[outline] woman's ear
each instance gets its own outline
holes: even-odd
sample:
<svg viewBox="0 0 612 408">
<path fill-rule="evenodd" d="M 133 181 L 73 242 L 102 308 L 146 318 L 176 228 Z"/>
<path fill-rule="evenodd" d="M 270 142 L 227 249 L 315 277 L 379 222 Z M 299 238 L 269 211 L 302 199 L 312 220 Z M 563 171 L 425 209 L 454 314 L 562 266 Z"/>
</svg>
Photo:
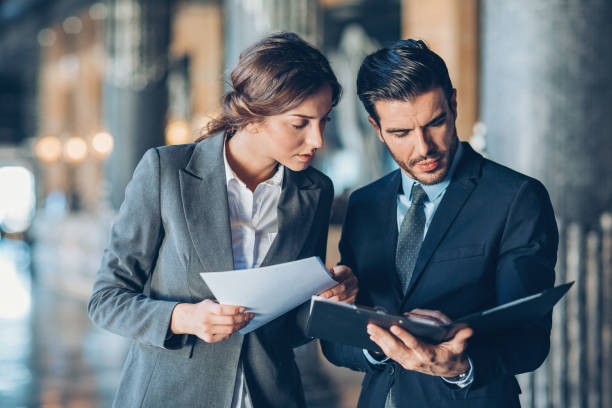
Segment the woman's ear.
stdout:
<svg viewBox="0 0 612 408">
<path fill-rule="evenodd" d="M 248 133 L 255 134 L 259 133 L 260 131 L 260 123 L 258 122 L 251 122 L 246 125 L 245 124 L 245 129 Z"/>
</svg>

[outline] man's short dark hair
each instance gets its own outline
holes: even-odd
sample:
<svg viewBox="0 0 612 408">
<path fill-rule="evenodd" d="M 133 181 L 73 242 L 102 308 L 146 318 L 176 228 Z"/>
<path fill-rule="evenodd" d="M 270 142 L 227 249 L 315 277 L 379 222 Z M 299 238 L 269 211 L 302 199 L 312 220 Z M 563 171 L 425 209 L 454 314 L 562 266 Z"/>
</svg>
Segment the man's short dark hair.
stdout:
<svg viewBox="0 0 612 408">
<path fill-rule="evenodd" d="M 453 92 L 453 88 L 446 65 L 440 56 L 428 48 L 424 41 L 408 39 L 399 41 L 366 57 L 361 66 L 357 78 L 357 91 L 360 99 L 369 115 L 378 123 L 379 119 L 374 106 L 375 102 L 382 100 L 393 100 L 408 101 L 419 95 L 437 87 L 442 88 L 449 103 Z"/>
</svg>

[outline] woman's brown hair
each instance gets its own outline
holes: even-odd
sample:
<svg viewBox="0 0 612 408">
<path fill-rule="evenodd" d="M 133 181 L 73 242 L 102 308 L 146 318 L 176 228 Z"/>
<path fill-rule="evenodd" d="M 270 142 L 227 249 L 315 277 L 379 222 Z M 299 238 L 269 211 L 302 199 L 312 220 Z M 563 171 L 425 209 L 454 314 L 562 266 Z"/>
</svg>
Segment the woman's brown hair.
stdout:
<svg viewBox="0 0 612 408">
<path fill-rule="evenodd" d="M 200 141 L 219 132 L 224 132 L 229 137 L 250 123 L 262 121 L 267 116 L 277 115 L 292 109 L 326 85 L 330 86 L 332 93 L 332 106 L 336 105 L 340 97 L 341 87 L 328 62 L 321 52 L 294 33 L 279 33 L 268 36 L 251 46 L 241 53 L 238 63 L 230 75 L 230 89 L 224 97 L 222 113 L 207 125 L 203 134 L 197 141 Z"/>
</svg>

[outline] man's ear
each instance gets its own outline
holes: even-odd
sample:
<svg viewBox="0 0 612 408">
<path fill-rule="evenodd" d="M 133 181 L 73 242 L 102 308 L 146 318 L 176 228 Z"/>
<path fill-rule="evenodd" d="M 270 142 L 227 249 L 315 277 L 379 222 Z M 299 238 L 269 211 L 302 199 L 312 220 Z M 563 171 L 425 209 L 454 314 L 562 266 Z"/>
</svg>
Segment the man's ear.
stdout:
<svg viewBox="0 0 612 408">
<path fill-rule="evenodd" d="M 456 120 L 457 116 L 457 91 L 454 87 L 451 94 L 451 95 L 449 99 L 449 104 L 450 104 L 449 108 L 450 108 L 455 117 Z"/>
<path fill-rule="evenodd" d="M 375 119 L 371 116 L 368 116 L 368 121 L 372 126 L 378 137 L 380 141 L 384 143 L 384 139 L 382 137 L 380 128 L 378 124 Z"/>
</svg>

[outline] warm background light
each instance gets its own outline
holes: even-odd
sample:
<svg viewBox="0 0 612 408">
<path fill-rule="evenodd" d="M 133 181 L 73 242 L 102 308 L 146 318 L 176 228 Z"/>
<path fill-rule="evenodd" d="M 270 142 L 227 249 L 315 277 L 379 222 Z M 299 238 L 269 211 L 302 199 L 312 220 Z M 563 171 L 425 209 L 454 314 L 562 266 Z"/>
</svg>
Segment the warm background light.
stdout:
<svg viewBox="0 0 612 408">
<path fill-rule="evenodd" d="M 79 17 L 75 16 L 71 16 L 69 17 L 68 17 L 63 21 L 62 26 L 64 30 L 67 34 L 78 34 L 82 31 L 83 27 L 83 25 L 82 21 Z"/>
<path fill-rule="evenodd" d="M 78 137 L 71 137 L 66 143 L 64 147 L 64 154 L 67 160 L 72 163 L 78 163 L 84 160 L 87 154 L 87 145 L 83 139 Z"/>
<path fill-rule="evenodd" d="M 191 137 L 189 124 L 185 121 L 181 120 L 176 120 L 171 122 L 167 125 L 166 132 L 166 144 L 169 145 L 185 144 L 193 141 Z"/>
<path fill-rule="evenodd" d="M 52 136 L 46 136 L 39 139 L 35 146 L 35 153 L 39 160 L 49 163 L 57 161 L 60 157 L 62 148 L 60 140 L 56 137 Z"/>
<path fill-rule="evenodd" d="M 206 130 L 208 125 L 212 119 L 219 116 L 221 112 L 220 110 L 215 110 L 209 114 L 195 114 L 192 119 L 192 134 L 194 134 L 196 138 L 202 135 Z"/>
<path fill-rule="evenodd" d="M 105 132 L 100 132 L 95 135 L 92 140 L 92 146 L 97 155 L 101 157 L 108 157 L 112 151 L 114 146 L 114 142 L 112 137 L 109 133 Z"/>
<path fill-rule="evenodd" d="M 54 30 L 47 28 L 43 28 L 38 34 L 37 39 L 40 45 L 44 47 L 50 47 L 54 45 L 56 41 L 57 37 L 57 36 Z"/>
<path fill-rule="evenodd" d="M 94 4 L 89 8 L 89 15 L 92 20 L 102 20 L 108 17 L 108 9 L 106 5 L 102 2 L 99 2 Z"/>
</svg>

